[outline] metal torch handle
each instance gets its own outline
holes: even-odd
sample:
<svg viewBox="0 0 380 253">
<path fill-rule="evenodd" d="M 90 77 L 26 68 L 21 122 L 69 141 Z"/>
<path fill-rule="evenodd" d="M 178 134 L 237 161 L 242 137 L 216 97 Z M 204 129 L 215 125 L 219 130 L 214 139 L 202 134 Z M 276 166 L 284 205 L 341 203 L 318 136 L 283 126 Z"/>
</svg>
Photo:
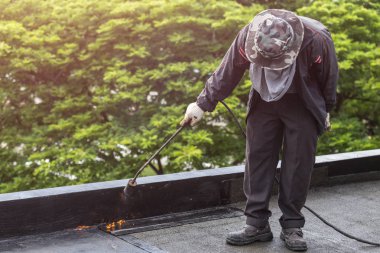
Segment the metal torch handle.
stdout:
<svg viewBox="0 0 380 253">
<path fill-rule="evenodd" d="M 129 185 L 135 185 L 136 180 L 137 178 L 141 173 L 147 165 L 149 165 L 154 158 L 170 143 L 185 127 L 189 125 L 189 123 L 186 123 L 177 129 L 175 133 L 156 151 L 140 168 L 137 172 L 132 180 L 131 179 Z"/>
</svg>

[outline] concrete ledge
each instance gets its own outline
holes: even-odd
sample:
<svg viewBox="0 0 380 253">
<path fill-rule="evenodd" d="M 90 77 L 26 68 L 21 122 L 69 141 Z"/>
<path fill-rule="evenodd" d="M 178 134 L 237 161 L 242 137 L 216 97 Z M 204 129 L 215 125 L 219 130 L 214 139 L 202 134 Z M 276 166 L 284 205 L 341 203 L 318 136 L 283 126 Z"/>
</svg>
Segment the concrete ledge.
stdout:
<svg viewBox="0 0 380 253">
<path fill-rule="evenodd" d="M 131 219 L 148 217 L 170 213 L 217 206 L 244 200 L 244 195 L 242 191 L 242 185 L 244 166 L 229 167 L 140 178 L 137 186 L 129 190 L 126 200 L 121 192 L 128 180 L 120 180 L 80 185 L 28 191 L 4 194 L 0 194 L 0 237 L 6 237 L 41 232 L 48 232 L 85 225 L 92 225 L 122 219 Z M 344 183 L 342 176 L 351 175 L 349 181 L 355 180 L 354 174 L 361 175 L 365 172 L 375 172 L 380 171 L 380 149 L 328 155 L 317 157 L 311 185 L 319 185 L 328 183 L 330 178 L 340 176 L 339 183 Z"/>
</svg>

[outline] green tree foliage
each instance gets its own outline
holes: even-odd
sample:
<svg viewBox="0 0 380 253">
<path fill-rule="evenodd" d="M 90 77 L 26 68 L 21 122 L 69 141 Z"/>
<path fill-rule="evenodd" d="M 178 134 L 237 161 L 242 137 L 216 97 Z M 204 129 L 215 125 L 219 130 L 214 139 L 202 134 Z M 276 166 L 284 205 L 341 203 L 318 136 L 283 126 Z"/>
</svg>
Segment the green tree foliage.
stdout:
<svg viewBox="0 0 380 253">
<path fill-rule="evenodd" d="M 112 0 L 61 0 L 58 5 L 56 0 L 0 0 L 0 191 L 5 192 L 124 178 L 130 177 L 177 127 L 188 103 L 193 102 L 203 87 L 204 83 L 217 66 L 238 31 L 266 6 L 293 9 L 303 6 L 311 5 L 298 10 L 300 14 L 316 18 L 325 23 L 333 33 L 339 57 L 341 72 L 338 107 L 333 116 L 333 131 L 321 138 L 320 153 L 326 153 L 378 147 L 379 103 L 379 10 L 377 1 L 290 1 L 260 1 L 261 5 L 248 1 L 210 0 L 193 1 L 187 0 L 168 1 L 162 0 L 138 1 Z M 239 131 L 223 107 L 219 105 L 215 112 L 206 115 L 205 120 L 193 130 L 186 130 L 168 147 L 154 163 L 158 174 L 242 163 L 244 159 L 244 142 Z M 245 116 L 247 97 L 251 83 L 246 77 L 226 101 L 242 120 Z"/>
<path fill-rule="evenodd" d="M 338 88 L 338 102 L 332 117 L 334 131 L 323 136 L 319 144 L 319 153 L 329 153 L 376 148 L 380 148 L 380 113 L 380 50 L 379 46 L 380 38 L 380 4 L 376 1 L 361 1 L 357 0 L 345 1 L 341 0 L 333 1 L 321 0 L 298 10 L 298 14 L 317 19 L 326 25 L 332 33 L 339 61 L 340 77 Z"/>
<path fill-rule="evenodd" d="M 204 82 L 219 64 L 221 58 L 238 31 L 251 20 L 253 16 L 264 8 L 258 5 L 246 7 L 231 1 L 155 1 L 93 0 L 79 1 L 63 0 L 58 4 L 54 1 L 28 0 L 10 1 L 0 0 L 0 47 L 1 145 L 1 192 L 124 178 L 131 176 L 140 166 L 178 126 L 187 104 L 193 101 L 204 86 Z M 165 149 L 155 164 L 158 173 L 229 165 L 244 160 L 244 141 L 239 138 L 237 127 L 232 124 L 216 126 L 211 126 L 210 122 L 225 121 L 225 111 L 218 109 L 215 113 L 208 115 L 204 123 L 195 131 L 184 131 L 169 148 Z M 228 103 L 244 117 L 244 105 L 235 95 Z M 249 86 L 247 82 L 236 92 L 246 98 Z"/>
<path fill-rule="evenodd" d="M 264 5 L 268 8 L 279 9 L 284 9 L 294 11 L 298 8 L 309 5 L 309 4 L 313 2 L 313 0 L 236 0 L 237 2 L 247 6 L 249 6 L 256 3 L 256 4 L 259 3 Z"/>
</svg>

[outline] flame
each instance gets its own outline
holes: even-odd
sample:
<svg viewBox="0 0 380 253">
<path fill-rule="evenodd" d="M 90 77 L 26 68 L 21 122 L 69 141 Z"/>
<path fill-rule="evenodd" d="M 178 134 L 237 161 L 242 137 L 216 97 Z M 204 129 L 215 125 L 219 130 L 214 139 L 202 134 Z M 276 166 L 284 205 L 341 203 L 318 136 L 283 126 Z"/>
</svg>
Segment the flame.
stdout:
<svg viewBox="0 0 380 253">
<path fill-rule="evenodd" d="M 117 229 L 122 229 L 125 224 L 126 224 L 126 220 L 122 219 L 120 219 L 120 220 L 109 223 L 108 223 L 105 225 L 106 229 L 107 232 L 111 232 Z M 76 227 L 75 230 L 79 231 L 91 228 L 91 226 L 79 225 L 81 226 Z"/>
<path fill-rule="evenodd" d="M 74 229 L 78 231 L 79 231 L 91 228 L 91 226 L 79 225 L 81 226 L 78 226 Z"/>
<path fill-rule="evenodd" d="M 109 223 L 108 223 L 104 226 L 106 226 L 106 231 L 109 232 L 114 231 L 116 229 L 120 229 L 122 228 L 125 223 L 126 225 L 126 220 L 120 219 L 122 220 L 119 220 L 115 222 L 116 221 Z"/>
<path fill-rule="evenodd" d="M 126 222 L 127 221 L 120 219 L 122 220 L 118 220 L 117 223 L 120 229 Z"/>
</svg>

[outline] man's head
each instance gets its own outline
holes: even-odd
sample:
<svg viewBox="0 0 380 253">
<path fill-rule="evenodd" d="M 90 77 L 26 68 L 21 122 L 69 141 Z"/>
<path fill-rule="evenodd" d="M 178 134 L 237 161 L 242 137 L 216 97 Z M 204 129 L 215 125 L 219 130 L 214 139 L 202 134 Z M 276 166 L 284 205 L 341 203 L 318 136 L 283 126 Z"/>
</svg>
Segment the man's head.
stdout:
<svg viewBox="0 0 380 253">
<path fill-rule="evenodd" d="M 246 41 L 245 50 L 248 59 L 252 62 L 266 68 L 273 69 L 283 69 L 291 65 L 295 60 L 299 52 L 302 43 L 304 32 L 303 25 L 299 18 L 294 13 L 284 10 L 270 9 L 262 12 L 255 16 L 252 22 L 250 23 Z"/>
</svg>

